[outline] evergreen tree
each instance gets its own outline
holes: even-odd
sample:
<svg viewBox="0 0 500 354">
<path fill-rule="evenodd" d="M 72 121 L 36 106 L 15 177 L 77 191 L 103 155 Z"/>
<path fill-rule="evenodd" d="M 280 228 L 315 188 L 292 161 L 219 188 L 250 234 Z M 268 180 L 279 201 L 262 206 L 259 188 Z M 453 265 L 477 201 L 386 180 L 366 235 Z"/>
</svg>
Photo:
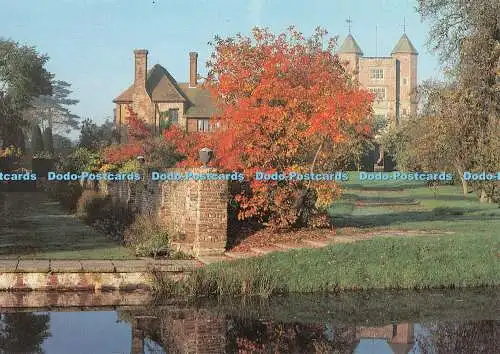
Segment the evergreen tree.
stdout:
<svg viewBox="0 0 500 354">
<path fill-rule="evenodd" d="M 40 129 L 39 125 L 35 124 L 32 128 L 31 149 L 32 154 L 34 155 L 38 153 L 42 153 L 44 150 L 44 145 L 42 137 L 41 129 Z"/>
<path fill-rule="evenodd" d="M 54 147 L 53 140 L 52 131 L 51 127 L 46 127 L 48 128 L 45 128 L 43 136 L 43 141 L 45 149 L 45 151 L 51 154 L 52 156 L 54 153 Z"/>
</svg>

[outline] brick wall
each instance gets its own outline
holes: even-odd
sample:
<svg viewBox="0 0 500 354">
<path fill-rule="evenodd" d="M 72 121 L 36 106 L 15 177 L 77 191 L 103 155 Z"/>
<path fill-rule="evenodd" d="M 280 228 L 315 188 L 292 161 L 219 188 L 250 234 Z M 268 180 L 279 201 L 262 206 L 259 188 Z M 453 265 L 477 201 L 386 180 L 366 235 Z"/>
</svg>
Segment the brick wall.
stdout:
<svg viewBox="0 0 500 354">
<path fill-rule="evenodd" d="M 191 353 L 202 353 L 211 354 L 225 353 L 227 323 L 226 318 L 222 315 L 215 315 L 206 310 L 187 309 L 170 311 L 168 315 L 164 315 L 160 318 L 162 331 L 162 343 L 170 345 L 169 351 L 186 354 Z"/>
<path fill-rule="evenodd" d="M 227 240 L 227 217 L 228 181 L 198 181 L 194 180 L 180 181 L 153 181 L 146 175 L 140 183 L 130 182 L 111 182 L 101 183 L 100 190 L 110 195 L 115 203 L 119 202 L 130 205 L 134 209 L 141 214 L 158 216 L 168 231 L 173 242 L 181 250 L 196 256 L 203 255 L 213 255 L 223 253 Z M 195 173 L 201 173 L 216 172 L 212 169 L 204 168 L 188 169 Z M 164 173 L 173 172 L 185 173 L 186 169 L 167 169 Z"/>
<path fill-rule="evenodd" d="M 413 324 L 407 323 L 403 323 L 392 326 L 394 325 L 389 325 L 381 327 L 359 327 L 357 331 L 357 338 L 383 338 L 387 339 L 390 343 L 397 344 L 405 344 L 412 343 L 414 334 Z"/>
</svg>

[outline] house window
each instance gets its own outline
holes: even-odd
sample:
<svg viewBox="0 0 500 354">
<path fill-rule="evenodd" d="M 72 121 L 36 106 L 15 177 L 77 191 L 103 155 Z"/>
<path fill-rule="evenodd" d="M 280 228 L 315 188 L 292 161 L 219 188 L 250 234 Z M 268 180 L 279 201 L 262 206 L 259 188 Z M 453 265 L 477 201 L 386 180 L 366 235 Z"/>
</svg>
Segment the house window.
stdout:
<svg viewBox="0 0 500 354">
<path fill-rule="evenodd" d="M 385 100 L 386 96 L 386 89 L 383 87 L 376 87 L 374 88 L 369 88 L 369 91 L 375 94 L 376 95 L 375 99 L 378 100 Z"/>
<path fill-rule="evenodd" d="M 408 80 L 407 77 L 403 77 L 402 82 L 403 85 L 407 85 L 408 84 Z"/>
<path fill-rule="evenodd" d="M 162 133 L 163 131 L 164 130 L 169 128 L 170 123 L 168 119 L 168 112 L 162 112 L 160 113 L 159 128 L 159 132 Z"/>
<path fill-rule="evenodd" d="M 376 80 L 380 80 L 384 79 L 384 72 L 382 68 L 372 68 L 370 72 L 370 78 Z"/>
<path fill-rule="evenodd" d="M 402 112 L 403 116 L 406 116 L 407 114 L 407 109 L 405 108 L 403 108 Z"/>
<path fill-rule="evenodd" d="M 169 120 L 171 124 L 177 124 L 178 122 L 178 116 L 179 110 L 177 109 L 169 109 L 168 112 Z"/>
<path fill-rule="evenodd" d="M 210 130 L 209 120 L 207 119 L 198 119 L 197 124 L 197 130 L 200 132 L 209 132 Z"/>
</svg>

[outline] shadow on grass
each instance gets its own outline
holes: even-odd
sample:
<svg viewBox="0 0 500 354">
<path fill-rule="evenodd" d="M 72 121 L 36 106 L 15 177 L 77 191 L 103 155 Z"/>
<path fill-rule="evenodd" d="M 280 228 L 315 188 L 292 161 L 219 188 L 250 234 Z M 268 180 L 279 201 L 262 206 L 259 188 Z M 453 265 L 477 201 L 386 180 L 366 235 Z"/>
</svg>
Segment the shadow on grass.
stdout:
<svg viewBox="0 0 500 354">
<path fill-rule="evenodd" d="M 436 197 L 435 197 L 431 195 L 419 195 L 418 198 L 420 200 L 435 200 L 454 201 L 476 202 L 477 202 L 477 198 L 471 196 L 455 195 L 443 195 L 438 192 Z"/>
<path fill-rule="evenodd" d="M 427 186 L 424 184 L 407 183 L 395 184 L 387 184 L 385 185 L 376 183 L 370 184 L 372 183 L 355 183 L 351 184 L 347 184 L 343 185 L 347 189 L 359 191 L 382 191 L 386 192 L 395 191 L 403 191 L 413 189 L 420 189 Z"/>
<path fill-rule="evenodd" d="M 246 239 L 257 232 L 265 228 L 265 226 L 258 222 L 253 220 L 249 220 L 241 221 L 231 216 L 228 221 L 228 237 L 226 249 L 229 250 L 239 245 Z"/>
<path fill-rule="evenodd" d="M 444 221 L 457 220 L 466 220 L 473 221 L 486 220 L 486 215 L 466 215 L 467 213 L 476 212 L 478 209 L 464 208 L 455 208 L 439 207 L 441 208 L 436 208 L 431 211 L 411 211 L 392 213 L 353 216 L 353 215 L 342 216 L 338 214 L 333 214 L 332 216 L 334 227 L 353 227 L 366 228 L 382 226 L 388 226 L 395 224 L 406 222 Z"/>
<path fill-rule="evenodd" d="M 81 257 L 85 258 L 91 256 L 99 259 L 127 257 L 129 251 L 122 247 L 118 243 L 111 240 L 76 217 L 65 212 L 59 204 L 49 199 L 44 193 L 38 192 L 34 193 L 1 193 L 0 218 L 0 256 L 4 258 L 24 257 L 33 255 L 40 259 L 61 254 L 72 259 Z"/>
</svg>

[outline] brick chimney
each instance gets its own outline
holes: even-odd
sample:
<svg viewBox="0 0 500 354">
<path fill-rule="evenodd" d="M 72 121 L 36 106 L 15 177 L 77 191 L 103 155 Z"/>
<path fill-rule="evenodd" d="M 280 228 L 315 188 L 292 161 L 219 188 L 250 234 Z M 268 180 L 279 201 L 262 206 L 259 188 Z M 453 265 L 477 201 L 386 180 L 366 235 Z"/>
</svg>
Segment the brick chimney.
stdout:
<svg viewBox="0 0 500 354">
<path fill-rule="evenodd" d="M 146 87 L 147 73 L 147 59 L 148 51 L 144 49 L 134 49 L 135 61 L 135 72 L 132 96 L 132 108 L 137 115 L 138 118 L 149 124 L 153 124 L 155 116 L 154 106 Z"/>
<path fill-rule="evenodd" d="M 147 59 L 148 51 L 144 49 L 134 49 L 135 61 L 135 67 L 134 88 L 145 88 L 146 84 L 147 68 Z"/>
<path fill-rule="evenodd" d="M 197 63 L 198 53 L 196 52 L 191 52 L 189 53 L 190 59 L 190 72 L 189 87 L 196 87 L 197 85 Z"/>
</svg>

